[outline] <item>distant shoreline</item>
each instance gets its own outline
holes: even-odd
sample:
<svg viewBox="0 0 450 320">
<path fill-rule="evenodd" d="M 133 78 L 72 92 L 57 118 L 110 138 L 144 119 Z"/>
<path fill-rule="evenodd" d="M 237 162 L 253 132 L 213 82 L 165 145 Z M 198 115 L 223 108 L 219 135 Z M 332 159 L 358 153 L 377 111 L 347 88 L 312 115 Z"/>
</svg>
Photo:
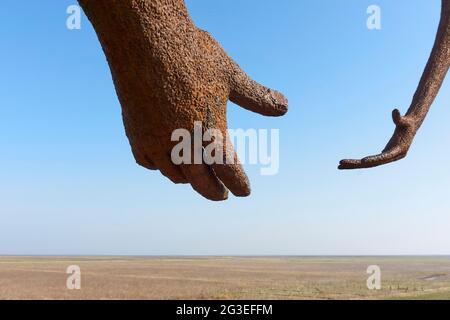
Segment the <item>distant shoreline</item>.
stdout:
<svg viewBox="0 0 450 320">
<path fill-rule="evenodd" d="M 171 258 L 175 259 L 184 258 L 194 258 L 198 259 L 211 258 L 249 258 L 247 259 L 256 258 L 450 258 L 450 254 L 446 254 L 438 255 L 440 254 L 424 255 L 124 255 L 119 255 L 97 254 L 95 255 L 87 254 L 24 254 L 0 254 L 0 257 L 34 257 L 38 258 L 40 257 L 44 258 L 57 257 L 67 257 L 71 258 L 76 257 L 83 257 L 87 258 L 91 257 L 114 258 Z"/>
</svg>

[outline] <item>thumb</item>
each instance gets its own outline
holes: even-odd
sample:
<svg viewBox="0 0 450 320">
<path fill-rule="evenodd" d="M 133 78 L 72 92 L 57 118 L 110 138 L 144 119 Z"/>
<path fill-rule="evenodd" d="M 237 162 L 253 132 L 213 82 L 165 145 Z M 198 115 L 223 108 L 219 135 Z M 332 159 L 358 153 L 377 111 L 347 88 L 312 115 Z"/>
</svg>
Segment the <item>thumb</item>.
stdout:
<svg viewBox="0 0 450 320">
<path fill-rule="evenodd" d="M 267 116 L 281 116 L 287 113 L 288 109 L 288 100 L 280 92 L 268 88 L 258 83 L 252 79 L 233 61 L 234 66 L 233 70 L 230 96 L 230 100 L 240 106 L 251 111 Z"/>
</svg>

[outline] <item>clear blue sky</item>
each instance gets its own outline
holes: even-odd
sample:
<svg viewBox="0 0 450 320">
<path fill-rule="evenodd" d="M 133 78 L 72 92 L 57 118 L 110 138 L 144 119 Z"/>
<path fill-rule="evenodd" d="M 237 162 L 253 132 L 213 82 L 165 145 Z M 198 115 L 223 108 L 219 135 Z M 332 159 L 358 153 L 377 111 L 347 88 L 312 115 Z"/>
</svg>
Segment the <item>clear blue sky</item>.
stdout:
<svg viewBox="0 0 450 320">
<path fill-rule="evenodd" d="M 281 128 L 281 172 L 275 176 L 259 176 L 259 167 L 247 166 L 253 189 L 252 197 L 219 203 L 206 201 L 186 186 L 175 186 L 157 172 L 150 172 L 135 165 L 123 128 L 119 106 L 107 64 L 92 27 L 83 15 L 82 30 L 68 31 L 65 26 L 66 8 L 76 0 L 32 1 L 4 0 L 0 18 L 2 48 L 0 55 L 0 254 L 211 254 L 220 255 L 300 254 L 450 254 L 450 87 L 446 82 L 407 159 L 395 164 L 367 171 L 341 172 L 336 169 L 340 158 L 364 156 L 381 150 L 394 130 L 389 114 L 395 106 L 404 111 L 408 107 L 433 43 L 439 16 L 440 1 L 436 0 L 304 0 L 186 1 L 197 25 L 211 32 L 235 60 L 257 80 L 284 92 L 290 100 L 290 111 L 285 118 L 268 119 L 230 105 L 229 114 L 230 126 L 234 128 Z M 369 31 L 366 27 L 366 8 L 374 2 L 382 8 L 382 31 Z"/>
</svg>

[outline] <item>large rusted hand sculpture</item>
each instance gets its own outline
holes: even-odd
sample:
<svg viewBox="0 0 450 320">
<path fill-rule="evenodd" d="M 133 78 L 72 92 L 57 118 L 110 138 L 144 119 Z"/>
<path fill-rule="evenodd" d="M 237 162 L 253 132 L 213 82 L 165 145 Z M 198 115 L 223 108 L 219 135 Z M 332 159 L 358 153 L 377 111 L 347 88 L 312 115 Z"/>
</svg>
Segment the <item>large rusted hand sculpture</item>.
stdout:
<svg viewBox="0 0 450 320">
<path fill-rule="evenodd" d="M 195 190 L 210 200 L 226 200 L 229 189 L 235 196 L 248 196 L 250 192 L 249 181 L 239 162 L 212 165 L 200 164 L 189 164 L 175 165 L 171 160 L 171 151 L 175 144 L 171 139 L 173 130 L 183 128 L 193 132 L 195 122 L 202 121 L 204 129 L 213 128 L 220 130 L 225 138 L 227 129 L 226 108 L 228 99 L 247 109 L 268 116 L 281 116 L 287 112 L 287 101 L 282 94 L 260 85 L 248 77 L 209 34 L 197 28 L 189 16 L 183 0 L 78 0 L 95 29 L 108 61 L 121 106 L 126 131 L 137 163 L 151 170 L 158 170 L 175 183 L 190 183 Z M 224 148 L 229 152 L 230 144 L 225 144 Z"/>
<path fill-rule="evenodd" d="M 395 132 L 386 147 L 381 154 L 364 158 L 360 160 L 342 160 L 338 169 L 357 169 L 374 167 L 399 160 L 406 156 L 416 134 L 423 122 L 429 110 L 441 87 L 450 65 L 450 0 L 442 0 L 442 9 L 440 22 L 435 43 L 430 57 L 410 107 L 405 116 L 402 116 L 398 110 L 393 110 L 393 119 L 396 126 Z"/>
</svg>

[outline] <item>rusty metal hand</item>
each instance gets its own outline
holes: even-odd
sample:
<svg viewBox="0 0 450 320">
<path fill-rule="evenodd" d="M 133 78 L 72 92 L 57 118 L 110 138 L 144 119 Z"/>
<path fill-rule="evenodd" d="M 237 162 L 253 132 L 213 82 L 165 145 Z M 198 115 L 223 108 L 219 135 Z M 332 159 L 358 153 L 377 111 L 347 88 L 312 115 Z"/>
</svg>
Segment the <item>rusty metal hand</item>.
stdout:
<svg viewBox="0 0 450 320">
<path fill-rule="evenodd" d="M 231 164 L 189 164 L 175 165 L 171 160 L 171 151 L 175 144 L 171 139 L 172 131 L 183 128 L 193 132 L 195 122 L 201 121 L 207 129 L 213 127 L 221 131 L 225 138 L 227 128 L 226 107 L 228 99 L 249 110 L 268 116 L 281 116 L 287 112 L 288 103 L 282 94 L 260 85 L 248 77 L 209 34 L 197 28 L 189 16 L 183 0 L 78 0 L 95 29 L 108 61 L 121 106 L 125 128 L 137 163 L 151 170 L 158 170 L 175 183 L 190 183 L 195 190 L 210 200 L 225 200 L 228 195 L 228 188 L 235 196 L 249 196 L 251 184 L 233 152 L 236 162 Z M 231 149 L 227 143 L 223 148 Z"/>
<path fill-rule="evenodd" d="M 393 115 L 393 119 L 396 126 L 395 132 L 386 147 L 381 154 L 364 158 L 360 160 L 343 160 L 340 162 L 339 169 L 358 169 L 375 167 L 399 160 L 406 156 L 416 134 L 422 124 L 440 89 L 450 66 L 450 0 L 442 0 L 442 5 L 441 18 L 434 46 L 409 110 L 405 116 L 401 116 L 399 110 L 394 110 Z"/>
</svg>

